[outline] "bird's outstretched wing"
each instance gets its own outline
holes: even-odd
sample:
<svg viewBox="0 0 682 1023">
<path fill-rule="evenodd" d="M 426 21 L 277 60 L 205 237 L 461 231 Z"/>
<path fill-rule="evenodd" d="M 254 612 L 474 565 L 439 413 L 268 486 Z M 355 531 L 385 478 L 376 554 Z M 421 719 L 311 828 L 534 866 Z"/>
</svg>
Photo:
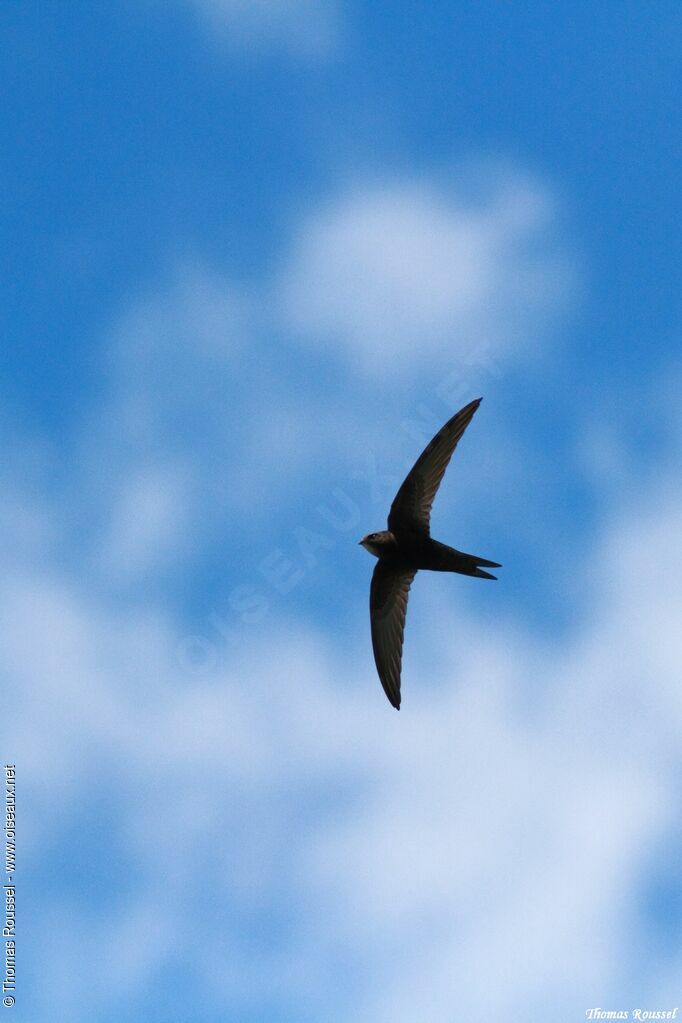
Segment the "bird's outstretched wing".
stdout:
<svg viewBox="0 0 682 1023">
<path fill-rule="evenodd" d="M 408 531 L 429 535 L 431 507 L 444 473 L 457 444 L 477 409 L 482 399 L 478 398 L 468 404 L 447 422 L 425 448 L 399 489 L 391 507 L 388 519 L 388 529 L 396 535 Z"/>
<path fill-rule="evenodd" d="M 416 569 L 396 567 L 380 561 L 375 565 L 370 590 L 370 607 L 372 642 L 376 667 L 385 692 L 390 702 L 396 709 L 400 709 L 400 690 L 403 637 L 409 589 L 416 573 Z"/>
</svg>

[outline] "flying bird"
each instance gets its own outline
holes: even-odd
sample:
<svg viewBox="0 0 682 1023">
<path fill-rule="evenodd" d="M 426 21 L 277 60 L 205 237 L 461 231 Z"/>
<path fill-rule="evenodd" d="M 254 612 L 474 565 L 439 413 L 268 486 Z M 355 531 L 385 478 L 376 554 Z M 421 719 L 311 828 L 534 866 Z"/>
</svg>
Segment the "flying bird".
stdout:
<svg viewBox="0 0 682 1023">
<path fill-rule="evenodd" d="M 454 450 L 482 400 L 478 398 L 470 402 L 448 421 L 428 444 L 401 485 L 391 506 L 386 530 L 368 534 L 358 543 L 378 559 L 373 573 L 370 590 L 370 610 L 372 643 L 376 667 L 384 690 L 391 704 L 399 710 L 401 699 L 401 667 L 404 629 L 409 590 L 417 571 L 421 569 L 456 573 L 488 579 L 497 578 L 483 569 L 503 567 L 497 563 L 459 551 L 430 538 L 430 513 L 435 496 Z"/>
</svg>

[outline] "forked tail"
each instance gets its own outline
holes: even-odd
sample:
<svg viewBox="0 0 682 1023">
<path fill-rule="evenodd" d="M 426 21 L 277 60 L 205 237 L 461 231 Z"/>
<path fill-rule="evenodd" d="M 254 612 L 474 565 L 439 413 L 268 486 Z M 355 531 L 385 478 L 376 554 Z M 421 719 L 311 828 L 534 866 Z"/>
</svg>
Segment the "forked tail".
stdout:
<svg viewBox="0 0 682 1023">
<path fill-rule="evenodd" d="M 486 568 L 498 568 L 503 567 L 498 563 L 472 555 L 460 552 L 456 552 L 457 556 L 455 565 L 453 565 L 453 570 L 459 573 L 476 577 L 495 580 L 497 577 L 490 573 L 483 570 L 482 565 Z"/>
</svg>

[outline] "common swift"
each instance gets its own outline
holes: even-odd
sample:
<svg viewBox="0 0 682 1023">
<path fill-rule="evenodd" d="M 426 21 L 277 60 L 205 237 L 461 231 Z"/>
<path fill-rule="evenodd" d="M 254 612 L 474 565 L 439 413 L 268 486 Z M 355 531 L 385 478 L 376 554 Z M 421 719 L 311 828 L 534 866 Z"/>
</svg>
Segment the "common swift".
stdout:
<svg viewBox="0 0 682 1023">
<path fill-rule="evenodd" d="M 388 530 L 368 534 L 358 543 L 378 559 L 372 578 L 370 592 L 370 608 L 372 643 L 375 661 L 381 683 L 390 702 L 396 709 L 400 708 L 401 665 L 404 629 L 409 590 L 417 571 L 421 569 L 456 573 L 488 579 L 497 578 L 483 569 L 503 567 L 497 563 L 459 551 L 430 538 L 430 515 L 433 501 L 453 452 L 482 400 L 478 398 L 470 402 L 448 421 L 428 444 L 401 485 L 391 506 L 388 518 Z"/>
</svg>

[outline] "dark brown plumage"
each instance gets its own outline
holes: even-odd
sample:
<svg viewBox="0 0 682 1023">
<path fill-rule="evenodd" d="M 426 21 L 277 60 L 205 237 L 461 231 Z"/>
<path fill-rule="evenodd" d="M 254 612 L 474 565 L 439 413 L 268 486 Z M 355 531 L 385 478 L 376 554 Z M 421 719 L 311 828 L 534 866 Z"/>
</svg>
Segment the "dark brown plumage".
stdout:
<svg viewBox="0 0 682 1023">
<path fill-rule="evenodd" d="M 359 543 L 379 559 L 373 574 L 370 591 L 370 608 L 372 639 L 375 662 L 382 685 L 391 704 L 399 710 L 401 699 L 401 667 L 404 627 L 410 586 L 418 570 L 448 571 L 488 579 L 497 578 L 483 569 L 502 567 L 497 563 L 461 552 L 430 538 L 430 514 L 434 498 L 455 448 L 481 402 L 480 398 L 469 403 L 447 422 L 426 447 L 400 487 L 390 509 L 388 520 L 388 530 L 369 534 Z"/>
</svg>

